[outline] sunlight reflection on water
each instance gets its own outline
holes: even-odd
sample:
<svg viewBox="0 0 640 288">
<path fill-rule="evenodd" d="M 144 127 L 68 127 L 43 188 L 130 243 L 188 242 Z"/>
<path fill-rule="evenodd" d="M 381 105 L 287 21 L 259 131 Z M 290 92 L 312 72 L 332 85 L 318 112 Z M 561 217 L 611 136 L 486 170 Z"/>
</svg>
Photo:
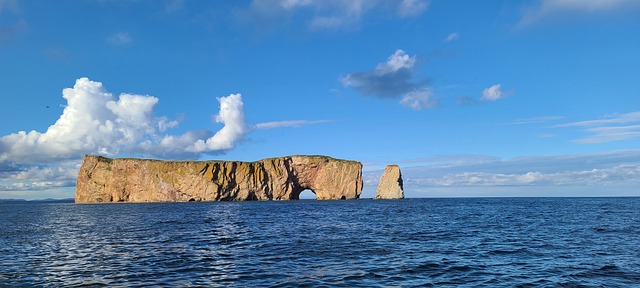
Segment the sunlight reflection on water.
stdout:
<svg viewBox="0 0 640 288">
<path fill-rule="evenodd" d="M 0 263 L 0 285 L 43 286 L 105 285 L 114 286 L 319 286 L 408 286 L 421 285 L 492 286 L 607 285 L 626 286 L 640 282 L 640 198 L 483 198 L 477 199 L 407 199 L 399 201 L 303 201 L 218 203 L 127 204 L 76 205 L 72 204 L 0 204 Z"/>
</svg>

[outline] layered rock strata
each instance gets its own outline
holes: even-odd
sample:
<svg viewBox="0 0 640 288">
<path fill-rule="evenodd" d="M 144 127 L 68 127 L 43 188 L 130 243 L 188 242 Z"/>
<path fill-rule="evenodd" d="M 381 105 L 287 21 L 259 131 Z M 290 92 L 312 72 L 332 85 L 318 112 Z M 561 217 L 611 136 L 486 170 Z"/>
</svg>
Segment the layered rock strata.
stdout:
<svg viewBox="0 0 640 288">
<path fill-rule="evenodd" d="M 306 189 L 312 190 L 318 200 L 358 199 L 362 189 L 362 166 L 360 162 L 336 159 L 324 156 L 293 156 L 265 159 L 254 162 L 224 161 L 166 161 L 128 158 L 112 159 L 99 156 L 86 155 L 79 171 L 76 188 L 75 203 L 117 202 L 168 202 L 213 201 L 282 200 L 292 200 L 299 199 L 299 194 Z"/>
<path fill-rule="evenodd" d="M 387 165 L 380 179 L 374 199 L 404 199 L 403 182 L 402 177 L 400 169 L 398 165 Z"/>
</svg>

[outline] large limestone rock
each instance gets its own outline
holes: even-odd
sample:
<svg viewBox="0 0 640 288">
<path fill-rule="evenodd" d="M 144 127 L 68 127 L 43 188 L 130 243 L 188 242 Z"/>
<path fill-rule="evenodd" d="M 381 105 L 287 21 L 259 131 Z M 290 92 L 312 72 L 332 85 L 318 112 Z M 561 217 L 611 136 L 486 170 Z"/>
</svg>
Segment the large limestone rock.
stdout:
<svg viewBox="0 0 640 288">
<path fill-rule="evenodd" d="M 385 170 L 381 176 L 374 199 L 404 199 L 403 182 L 400 169 L 398 165 L 386 165 Z"/>
<path fill-rule="evenodd" d="M 362 166 L 360 162 L 336 159 L 324 156 L 294 156 L 266 159 L 255 162 L 221 161 L 168 161 L 137 159 L 112 159 L 99 156 L 85 155 L 78 175 L 75 199 L 75 203 L 118 202 L 167 202 L 212 201 L 279 200 L 290 200 L 299 199 L 299 194 L 306 189 L 312 190 L 318 200 L 349 199 L 358 199 L 362 189 Z"/>
</svg>

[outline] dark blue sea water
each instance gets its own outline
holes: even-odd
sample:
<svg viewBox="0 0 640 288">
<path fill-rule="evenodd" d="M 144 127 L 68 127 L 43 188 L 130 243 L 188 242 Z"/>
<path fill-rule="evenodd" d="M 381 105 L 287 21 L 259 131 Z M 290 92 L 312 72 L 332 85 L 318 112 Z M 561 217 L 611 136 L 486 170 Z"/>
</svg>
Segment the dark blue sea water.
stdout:
<svg viewBox="0 0 640 288">
<path fill-rule="evenodd" d="M 0 204 L 0 286 L 218 286 L 253 287 L 257 286 L 298 287 L 342 286 L 347 287 L 399 286 L 516 287 L 640 287 L 640 198 L 481 198 L 477 199 L 409 199 L 394 201 L 373 200 L 147 204 L 112 204 L 90 205 L 64 204 Z"/>
</svg>

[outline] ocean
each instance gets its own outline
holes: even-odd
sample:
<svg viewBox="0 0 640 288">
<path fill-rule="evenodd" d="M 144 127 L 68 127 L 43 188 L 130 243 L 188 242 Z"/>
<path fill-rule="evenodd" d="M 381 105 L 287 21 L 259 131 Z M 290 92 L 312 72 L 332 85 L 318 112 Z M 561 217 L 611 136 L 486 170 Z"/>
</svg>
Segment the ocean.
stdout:
<svg viewBox="0 0 640 288">
<path fill-rule="evenodd" d="M 330 201 L 301 200 L 297 201 L 124 204 L 22 203 L 0 205 L 0 286 L 91 287 L 107 286 L 148 287 L 391 287 L 640 287 L 640 198 L 476 198 Z"/>
</svg>

